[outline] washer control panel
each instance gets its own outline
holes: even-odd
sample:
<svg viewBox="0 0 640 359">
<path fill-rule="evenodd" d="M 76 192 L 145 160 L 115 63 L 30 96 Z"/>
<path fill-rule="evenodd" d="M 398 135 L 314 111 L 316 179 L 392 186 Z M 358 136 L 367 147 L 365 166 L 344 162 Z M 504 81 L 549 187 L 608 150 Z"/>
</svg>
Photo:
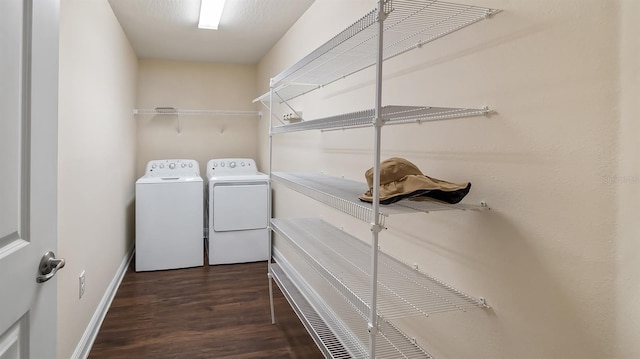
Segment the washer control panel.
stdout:
<svg viewBox="0 0 640 359">
<path fill-rule="evenodd" d="M 152 160 L 147 163 L 145 174 L 148 175 L 175 175 L 188 174 L 190 175 L 195 174 L 199 176 L 199 166 L 198 161 L 186 159 L 167 159 L 165 160 Z"/>
<path fill-rule="evenodd" d="M 216 175 L 232 175 L 253 174 L 257 174 L 258 171 L 254 160 L 249 158 L 227 158 L 223 159 L 213 159 L 208 162 L 207 167 L 207 176 Z"/>
</svg>

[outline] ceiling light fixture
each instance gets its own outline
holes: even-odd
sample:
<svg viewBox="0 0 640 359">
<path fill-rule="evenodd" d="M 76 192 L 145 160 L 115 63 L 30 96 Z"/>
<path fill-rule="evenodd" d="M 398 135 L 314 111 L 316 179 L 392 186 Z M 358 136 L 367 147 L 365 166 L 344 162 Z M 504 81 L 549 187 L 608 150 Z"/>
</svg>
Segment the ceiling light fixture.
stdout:
<svg viewBox="0 0 640 359">
<path fill-rule="evenodd" d="M 218 28 L 225 4 L 225 0 L 201 0 L 201 3 L 199 19 L 198 28 L 203 29 L 208 29 L 217 30 Z"/>
</svg>

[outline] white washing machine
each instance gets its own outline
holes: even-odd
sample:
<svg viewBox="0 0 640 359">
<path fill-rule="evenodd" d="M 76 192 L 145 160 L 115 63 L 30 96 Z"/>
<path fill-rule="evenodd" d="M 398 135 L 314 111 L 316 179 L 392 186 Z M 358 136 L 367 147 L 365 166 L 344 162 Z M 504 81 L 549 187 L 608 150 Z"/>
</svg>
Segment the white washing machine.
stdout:
<svg viewBox="0 0 640 359">
<path fill-rule="evenodd" d="M 208 217 L 209 221 L 208 242 L 208 253 L 209 265 L 264 261 L 269 258 L 269 221 L 270 213 L 268 205 L 268 199 L 270 187 L 268 175 L 258 172 L 254 160 L 243 158 L 229 158 L 225 159 L 212 159 L 207 164 L 208 196 Z"/>
<path fill-rule="evenodd" d="M 203 222 L 204 210 L 204 183 L 199 171 L 199 164 L 194 160 L 155 160 L 147 163 L 145 175 L 136 182 L 136 271 L 150 271 L 204 266 Z"/>
</svg>

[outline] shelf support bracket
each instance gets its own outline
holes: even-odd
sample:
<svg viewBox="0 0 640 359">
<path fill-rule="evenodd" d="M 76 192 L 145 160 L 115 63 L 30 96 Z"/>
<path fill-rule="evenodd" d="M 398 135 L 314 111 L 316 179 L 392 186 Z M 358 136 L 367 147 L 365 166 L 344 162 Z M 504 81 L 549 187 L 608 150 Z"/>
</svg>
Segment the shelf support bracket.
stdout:
<svg viewBox="0 0 640 359">
<path fill-rule="evenodd" d="M 268 109 L 273 119 L 275 119 L 281 123 L 282 124 L 284 124 L 284 122 L 279 119 L 275 114 L 271 114 L 271 113 L 269 105 L 265 103 L 262 99 L 257 100 L 266 108 Z M 262 113 L 260 113 L 260 116 L 262 116 Z M 271 126 L 270 127 L 271 129 Z"/>
<path fill-rule="evenodd" d="M 381 127 L 385 124 L 386 120 L 385 119 L 381 117 L 376 117 L 372 122 L 373 126 L 376 127 Z"/>
<path fill-rule="evenodd" d="M 492 308 L 488 305 L 485 297 L 479 297 L 478 300 L 479 305 L 480 305 L 485 308 L 489 309 Z"/>
<path fill-rule="evenodd" d="M 385 229 L 383 225 L 379 224 L 372 224 L 370 230 L 374 233 L 379 233 L 383 230 Z"/>
</svg>

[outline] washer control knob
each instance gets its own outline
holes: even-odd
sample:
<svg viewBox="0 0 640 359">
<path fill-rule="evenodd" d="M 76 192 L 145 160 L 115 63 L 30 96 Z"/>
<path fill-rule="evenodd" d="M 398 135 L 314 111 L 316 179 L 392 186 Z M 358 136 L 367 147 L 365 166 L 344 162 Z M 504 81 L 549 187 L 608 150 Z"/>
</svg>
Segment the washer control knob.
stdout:
<svg viewBox="0 0 640 359">
<path fill-rule="evenodd" d="M 231 161 L 229 164 L 229 167 L 234 168 L 236 167 L 236 163 L 235 161 Z"/>
<path fill-rule="evenodd" d="M 193 166 L 193 163 L 189 163 L 188 166 L 190 168 L 194 167 Z"/>
<path fill-rule="evenodd" d="M 156 164 L 152 164 L 151 167 L 153 169 L 154 169 L 158 166 Z"/>
<path fill-rule="evenodd" d="M 184 164 L 183 162 L 181 165 L 182 168 L 185 168 L 186 166 L 185 162 Z"/>
<path fill-rule="evenodd" d="M 213 162 L 213 166 L 214 168 L 218 166 L 217 162 Z"/>
<path fill-rule="evenodd" d="M 243 168 L 245 165 L 245 163 L 244 162 L 240 162 L 240 164 Z"/>
<path fill-rule="evenodd" d="M 223 162 L 222 161 L 220 165 L 222 166 L 220 167 L 225 167 L 225 163 Z"/>
<path fill-rule="evenodd" d="M 169 166 L 170 169 L 174 169 L 176 167 L 175 163 L 170 163 Z"/>
<path fill-rule="evenodd" d="M 164 168 L 164 164 L 160 164 L 159 166 L 160 168 Z"/>
</svg>

